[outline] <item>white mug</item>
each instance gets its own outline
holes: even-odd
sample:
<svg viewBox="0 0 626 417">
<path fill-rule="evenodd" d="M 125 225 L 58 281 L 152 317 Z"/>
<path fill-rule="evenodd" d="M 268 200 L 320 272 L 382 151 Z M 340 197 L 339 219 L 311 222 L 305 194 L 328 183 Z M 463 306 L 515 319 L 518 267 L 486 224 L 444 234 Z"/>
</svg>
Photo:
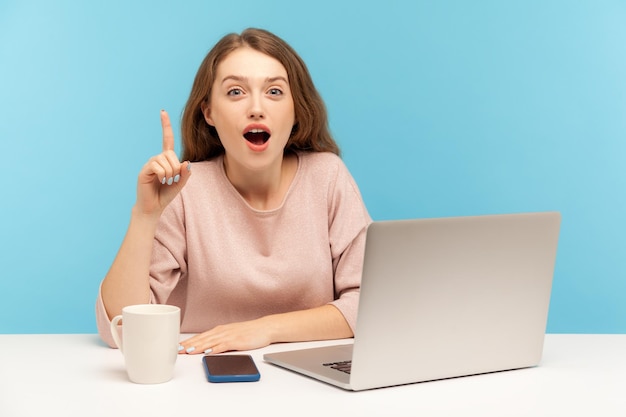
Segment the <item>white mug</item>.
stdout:
<svg viewBox="0 0 626 417">
<path fill-rule="evenodd" d="M 169 381 L 173 376 L 175 362 L 177 358 L 180 333 L 180 308 L 175 306 L 159 304 L 130 305 L 122 309 L 122 315 L 115 316 L 111 322 L 111 330 L 114 341 L 123 354 L 128 376 L 132 382 L 144 384 L 153 384 Z M 122 320 L 122 333 L 121 341 L 118 329 L 119 320 Z"/>
</svg>

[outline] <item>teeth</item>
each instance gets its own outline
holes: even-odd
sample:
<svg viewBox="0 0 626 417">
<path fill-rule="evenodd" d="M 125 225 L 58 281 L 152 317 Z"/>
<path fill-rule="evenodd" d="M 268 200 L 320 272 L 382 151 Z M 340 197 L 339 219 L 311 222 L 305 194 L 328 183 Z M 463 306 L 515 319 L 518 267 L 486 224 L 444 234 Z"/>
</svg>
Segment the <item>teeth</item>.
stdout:
<svg viewBox="0 0 626 417">
<path fill-rule="evenodd" d="M 261 129 L 252 129 L 248 132 L 251 133 L 262 133 L 265 131 Z"/>
</svg>

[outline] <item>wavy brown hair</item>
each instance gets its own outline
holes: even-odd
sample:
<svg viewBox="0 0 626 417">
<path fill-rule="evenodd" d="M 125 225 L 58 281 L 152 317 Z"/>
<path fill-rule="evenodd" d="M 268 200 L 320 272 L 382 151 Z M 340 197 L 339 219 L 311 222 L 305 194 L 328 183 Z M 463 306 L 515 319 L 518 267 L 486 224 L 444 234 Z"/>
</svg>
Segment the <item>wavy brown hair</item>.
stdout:
<svg viewBox="0 0 626 417">
<path fill-rule="evenodd" d="M 202 102 L 209 101 L 218 66 L 232 51 L 242 47 L 248 47 L 277 59 L 286 69 L 294 103 L 295 123 L 284 152 L 299 150 L 340 154 L 339 148 L 329 132 L 327 113 L 323 100 L 314 85 L 306 65 L 293 48 L 280 38 L 266 30 L 250 28 L 240 34 L 232 33 L 225 36 L 215 45 L 203 60 L 196 75 L 188 100 L 183 111 L 181 124 L 182 136 L 182 159 L 193 162 L 211 159 L 225 152 L 215 128 L 207 124 L 201 109 Z"/>
</svg>

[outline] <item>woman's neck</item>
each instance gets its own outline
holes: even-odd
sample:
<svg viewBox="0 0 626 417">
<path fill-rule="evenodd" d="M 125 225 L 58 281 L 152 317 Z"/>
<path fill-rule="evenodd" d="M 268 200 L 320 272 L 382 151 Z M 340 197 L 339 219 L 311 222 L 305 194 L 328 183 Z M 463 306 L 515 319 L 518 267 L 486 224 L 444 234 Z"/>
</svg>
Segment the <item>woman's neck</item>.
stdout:
<svg viewBox="0 0 626 417">
<path fill-rule="evenodd" d="M 255 209 L 264 211 L 275 209 L 280 207 L 295 175 L 297 168 L 297 157 L 292 154 L 287 154 L 280 160 L 268 167 L 262 170 L 254 171 L 246 169 L 229 160 L 225 154 L 224 159 L 224 167 L 227 178 L 248 204 Z"/>
</svg>

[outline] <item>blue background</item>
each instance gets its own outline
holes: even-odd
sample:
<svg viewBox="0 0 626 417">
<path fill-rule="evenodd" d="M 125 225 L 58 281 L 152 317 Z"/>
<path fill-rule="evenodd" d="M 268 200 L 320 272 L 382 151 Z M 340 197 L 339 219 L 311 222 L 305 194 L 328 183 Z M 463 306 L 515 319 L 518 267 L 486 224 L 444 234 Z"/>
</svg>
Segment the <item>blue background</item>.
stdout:
<svg viewBox="0 0 626 417">
<path fill-rule="evenodd" d="M 304 57 L 329 110 L 331 126 L 374 220 L 556 210 L 563 216 L 548 327 L 552 333 L 626 333 L 626 245 L 624 241 L 626 204 L 626 1 L 397 1 L 377 2 L 321 0 L 304 4 L 292 1 L 163 1 L 137 2 L 110 0 L 105 2 L 0 0 L 0 132 L 2 162 L 0 217 L 0 333 L 68 333 L 95 332 L 94 305 L 98 287 L 122 240 L 134 199 L 136 175 L 145 161 L 161 149 L 159 109 L 167 108 L 179 129 L 178 120 L 200 60 L 223 34 L 253 26 L 267 28 L 287 40 Z"/>
</svg>

